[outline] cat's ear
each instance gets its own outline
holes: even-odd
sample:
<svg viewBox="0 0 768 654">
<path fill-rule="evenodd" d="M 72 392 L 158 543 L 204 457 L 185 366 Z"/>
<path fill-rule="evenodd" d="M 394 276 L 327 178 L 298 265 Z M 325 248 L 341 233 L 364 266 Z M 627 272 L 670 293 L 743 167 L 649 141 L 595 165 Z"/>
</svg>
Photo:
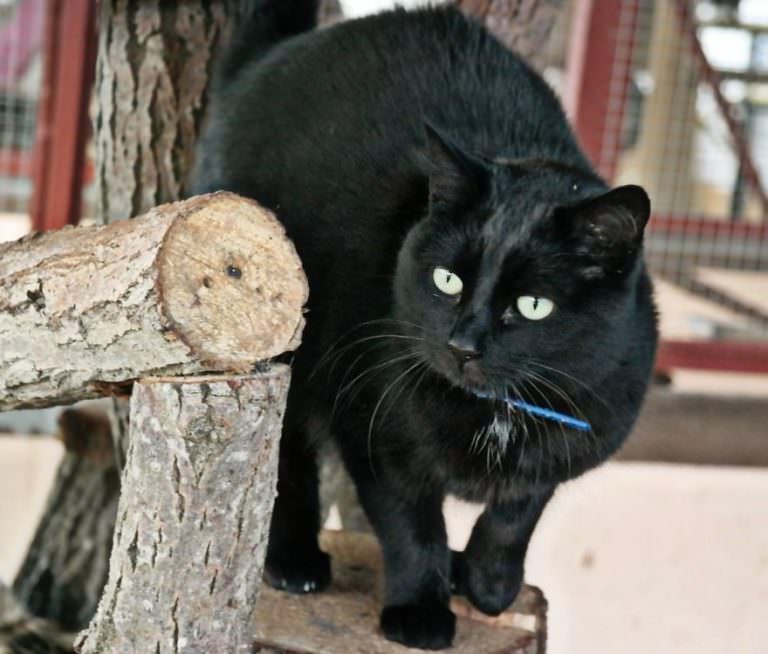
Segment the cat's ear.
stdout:
<svg viewBox="0 0 768 654">
<path fill-rule="evenodd" d="M 636 252 L 642 244 L 644 229 L 650 216 L 651 207 L 648 195 L 640 186 L 627 185 L 616 188 L 569 209 L 561 213 L 561 227 L 566 229 L 570 238 L 576 241 L 579 252 L 590 256 L 610 266 L 620 266 L 622 261 Z"/>
<path fill-rule="evenodd" d="M 464 204 L 477 197 L 484 189 L 489 177 L 489 170 L 481 160 L 465 152 L 448 137 L 426 122 L 425 130 L 428 149 L 430 206 L 452 206 Z"/>
</svg>

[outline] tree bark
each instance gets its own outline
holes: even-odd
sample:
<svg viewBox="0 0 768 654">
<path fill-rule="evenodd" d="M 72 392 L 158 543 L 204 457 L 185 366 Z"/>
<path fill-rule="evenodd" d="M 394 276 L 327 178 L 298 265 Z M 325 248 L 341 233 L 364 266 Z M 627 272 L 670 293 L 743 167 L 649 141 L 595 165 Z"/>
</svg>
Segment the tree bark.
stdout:
<svg viewBox="0 0 768 654">
<path fill-rule="evenodd" d="M 133 379 L 158 374 L 191 374 L 208 370 L 250 370 L 257 361 L 273 357 L 298 346 L 304 322 L 302 309 L 307 297 L 307 285 L 297 253 L 275 217 L 252 201 L 227 193 L 217 193 L 161 206 L 141 218 L 101 227 L 81 227 L 33 236 L 0 249 L 0 410 L 68 403 L 103 394 L 110 385 L 130 383 Z"/>
<path fill-rule="evenodd" d="M 456 4 L 462 11 L 483 23 L 500 41 L 520 55 L 536 68 L 541 69 L 546 55 L 546 48 L 551 33 L 558 18 L 565 9 L 565 0 L 456 0 Z"/>
<path fill-rule="evenodd" d="M 158 204 L 177 200 L 183 195 L 194 154 L 194 149 L 205 115 L 208 81 L 212 71 L 217 50 L 240 4 L 235 0 L 102 0 L 100 9 L 99 42 L 95 87 L 97 102 L 94 135 L 100 220 L 106 223 L 142 214 Z"/>
<path fill-rule="evenodd" d="M 253 647 L 252 615 L 260 583 L 276 486 L 278 449 L 290 368 L 281 364 L 257 375 L 145 380 L 136 384 L 131 400 L 131 436 L 123 481 L 109 579 L 93 623 L 75 648 L 83 654 L 115 652 L 122 654 L 168 653 L 251 652 Z"/>
</svg>

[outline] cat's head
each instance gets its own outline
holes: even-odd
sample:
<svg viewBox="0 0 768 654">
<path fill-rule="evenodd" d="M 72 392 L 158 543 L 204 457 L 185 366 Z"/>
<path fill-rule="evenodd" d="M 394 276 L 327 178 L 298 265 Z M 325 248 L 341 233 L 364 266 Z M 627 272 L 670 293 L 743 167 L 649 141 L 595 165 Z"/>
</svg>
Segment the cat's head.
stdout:
<svg viewBox="0 0 768 654">
<path fill-rule="evenodd" d="M 467 153 L 448 138 L 429 128 L 430 199 L 428 216 L 413 228 L 400 251 L 395 282 L 396 318 L 413 325 L 423 340 L 423 355 L 432 369 L 454 385 L 476 393 L 502 393 L 538 378 L 563 387 L 569 378 L 590 384 L 596 370 L 617 364 L 617 360 L 625 355 L 630 337 L 624 328 L 637 311 L 636 288 L 640 272 L 643 231 L 650 214 L 649 198 L 639 186 L 625 186 L 610 190 L 591 172 L 550 160 L 484 160 Z"/>
</svg>

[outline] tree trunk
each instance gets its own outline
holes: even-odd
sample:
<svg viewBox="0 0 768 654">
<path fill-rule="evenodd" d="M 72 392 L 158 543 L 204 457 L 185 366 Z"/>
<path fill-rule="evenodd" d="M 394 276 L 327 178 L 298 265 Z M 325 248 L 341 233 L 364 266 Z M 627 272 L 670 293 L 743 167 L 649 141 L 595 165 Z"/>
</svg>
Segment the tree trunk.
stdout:
<svg viewBox="0 0 768 654">
<path fill-rule="evenodd" d="M 465 13 L 481 21 L 501 42 L 524 58 L 536 68 L 541 69 L 546 55 L 546 48 L 551 33 L 556 21 L 565 8 L 565 0 L 456 0 L 457 6 Z"/>
<path fill-rule="evenodd" d="M 93 623 L 75 648 L 83 654 L 117 652 L 121 654 L 172 653 L 252 652 L 253 644 L 252 616 L 260 583 L 276 486 L 279 439 L 289 380 L 289 367 L 277 365 L 256 376 L 147 379 L 136 384 L 131 400 L 131 435 L 122 484 L 115 539 L 110 562 L 110 577 Z"/>
<path fill-rule="evenodd" d="M 13 586 L 14 594 L 32 615 L 56 621 L 66 631 L 75 632 L 87 626 L 96 608 L 107 576 L 108 558 L 113 536 L 113 521 L 104 520 L 103 515 L 116 515 L 119 486 L 119 475 L 115 465 L 110 425 L 103 413 L 70 408 L 59 417 L 60 435 L 65 447 L 64 458 L 59 467 L 44 513 L 45 518 L 40 523 Z"/>
<path fill-rule="evenodd" d="M 238 0 L 101 0 L 100 7 L 98 57 L 94 92 L 97 112 L 94 127 L 98 197 L 98 221 L 104 223 L 143 214 L 156 205 L 179 199 L 191 166 L 196 139 L 204 120 L 208 82 L 216 54 L 225 40 L 226 33 L 238 16 Z M 68 567 L 48 566 L 45 587 L 37 586 L 40 593 L 56 597 L 60 585 L 75 577 L 100 580 L 109 558 L 111 540 L 94 543 L 86 538 L 70 541 L 67 532 L 45 531 L 27 557 L 15 584 L 26 584 L 25 571 L 47 567 L 48 562 L 69 561 Z M 59 519 L 76 524 L 84 507 L 61 494 L 66 487 L 79 484 L 79 467 L 64 459 L 59 477 L 68 481 L 54 487 L 46 511 L 41 520 L 41 528 L 55 519 L 51 512 L 55 507 Z M 100 491 L 104 501 L 92 508 L 89 518 L 95 531 L 112 534 L 119 487 L 105 484 Z M 111 419 L 118 465 L 124 460 L 127 441 L 127 402 L 115 398 Z M 69 614 L 91 615 L 95 607 L 90 594 L 82 596 L 83 606 L 69 606 L 57 616 L 55 609 L 49 617 L 66 619 Z M 73 560 L 82 568 L 74 572 Z"/>
<path fill-rule="evenodd" d="M 333 24 L 344 19 L 342 7 L 339 0 L 321 0 L 318 11 L 318 22 L 321 27 Z"/>
<path fill-rule="evenodd" d="M 100 5 L 99 38 L 95 84 L 97 109 L 94 125 L 98 195 L 98 220 L 108 223 L 145 213 L 158 204 L 177 200 L 182 196 L 193 167 L 194 149 L 205 118 L 208 86 L 218 52 L 239 15 L 241 2 L 237 0 L 104 0 Z M 112 415 L 117 460 L 124 458 L 127 445 L 127 406 L 117 398 Z"/>
<path fill-rule="evenodd" d="M 238 4 L 235 0 L 102 0 L 100 10 L 99 44 L 95 85 L 97 104 L 94 134 L 100 220 L 106 223 L 142 214 L 157 205 L 179 199 L 183 195 L 194 154 L 194 149 L 205 114 L 208 82 L 218 47 Z"/>
</svg>

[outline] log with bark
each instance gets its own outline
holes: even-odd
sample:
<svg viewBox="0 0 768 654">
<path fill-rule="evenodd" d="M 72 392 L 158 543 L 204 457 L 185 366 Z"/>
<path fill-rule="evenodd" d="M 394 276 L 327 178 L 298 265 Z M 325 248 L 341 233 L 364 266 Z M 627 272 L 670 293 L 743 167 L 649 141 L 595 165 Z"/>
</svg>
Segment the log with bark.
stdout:
<svg viewBox="0 0 768 654">
<path fill-rule="evenodd" d="M 111 652 L 126 654 L 153 652 L 196 653 L 253 651 L 252 615 L 260 583 L 276 486 L 278 449 L 290 369 L 278 363 L 256 375 L 147 379 L 136 384 L 131 400 L 129 448 L 124 472 L 108 581 L 95 618 L 76 648 L 83 654 Z"/>
<path fill-rule="evenodd" d="M 217 193 L 155 208 L 144 217 L 103 227 L 80 227 L 31 236 L 0 248 L 0 410 L 68 403 L 105 394 L 111 388 L 151 374 L 190 374 L 211 370 L 248 370 L 256 363 L 297 347 L 304 321 L 302 313 L 308 290 L 299 258 L 275 216 L 253 202 L 228 193 Z"/>
</svg>

